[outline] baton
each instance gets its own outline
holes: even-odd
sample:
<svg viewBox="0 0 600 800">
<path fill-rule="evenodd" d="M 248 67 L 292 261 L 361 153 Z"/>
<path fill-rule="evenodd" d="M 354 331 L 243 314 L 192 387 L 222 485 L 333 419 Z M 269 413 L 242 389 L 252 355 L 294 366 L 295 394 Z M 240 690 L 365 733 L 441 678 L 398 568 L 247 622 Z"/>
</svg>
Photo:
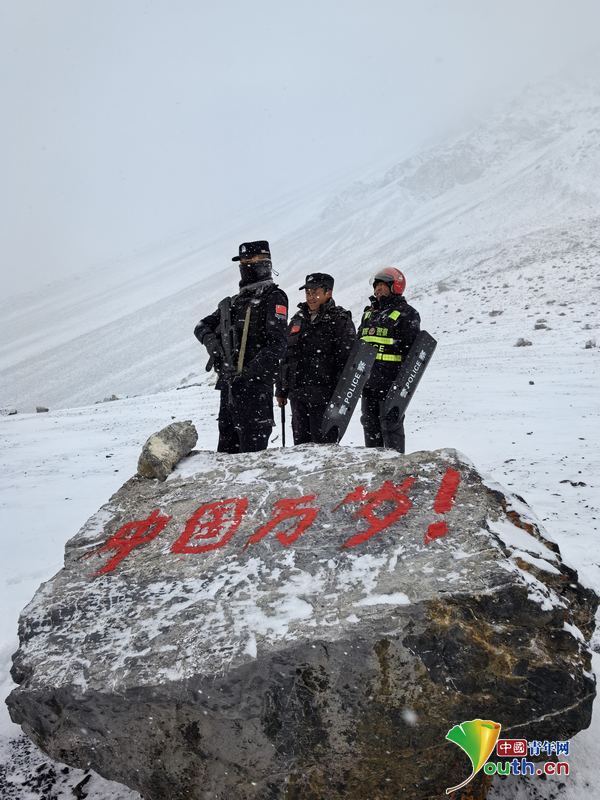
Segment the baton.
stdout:
<svg viewBox="0 0 600 800">
<path fill-rule="evenodd" d="M 281 406 L 281 415 L 282 435 L 282 447 L 286 448 L 285 447 L 285 404 Z"/>
</svg>

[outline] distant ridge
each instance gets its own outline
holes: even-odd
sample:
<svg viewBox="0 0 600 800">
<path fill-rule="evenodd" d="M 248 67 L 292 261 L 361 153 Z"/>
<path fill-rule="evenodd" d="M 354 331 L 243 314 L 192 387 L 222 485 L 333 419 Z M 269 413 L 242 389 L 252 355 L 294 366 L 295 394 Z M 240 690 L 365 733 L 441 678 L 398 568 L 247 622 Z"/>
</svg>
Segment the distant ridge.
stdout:
<svg viewBox="0 0 600 800">
<path fill-rule="evenodd" d="M 594 304 L 598 297 L 596 274 L 599 254 L 600 130 L 600 82 L 594 72 L 578 78 L 546 80 L 475 128 L 349 185 L 332 197 L 324 188 L 289 201 L 272 225 L 282 233 L 278 238 L 269 235 L 269 212 L 265 208 L 259 222 L 215 239 L 205 247 L 189 238 L 173 244 L 171 251 L 130 257 L 119 269 L 101 271 L 14 299 L 4 306 L 0 355 L 0 406 L 32 412 L 40 403 L 51 408 L 90 404 L 106 396 L 146 394 L 179 385 L 185 375 L 205 381 L 204 354 L 191 333 L 198 319 L 212 310 L 223 295 L 237 291 L 237 274 L 228 257 L 232 242 L 258 230 L 271 239 L 279 282 L 289 293 L 292 309 L 300 299 L 299 282 L 310 270 L 322 269 L 336 276 L 336 299 L 359 316 L 369 292 L 368 278 L 377 267 L 391 262 L 407 272 L 409 300 L 415 296 L 433 334 L 438 323 L 434 307 L 440 282 L 451 289 L 478 292 L 489 282 L 498 288 L 499 300 L 510 290 L 501 288 L 506 278 L 539 281 L 538 294 L 557 298 L 567 292 L 573 303 Z M 516 286 L 511 308 L 525 310 L 527 297 Z M 581 270 L 570 286 L 564 268 Z M 475 325 L 475 314 L 469 313 L 461 331 Z M 292 227 L 295 212 L 302 222 Z M 506 315 L 497 324 L 510 324 Z"/>
</svg>

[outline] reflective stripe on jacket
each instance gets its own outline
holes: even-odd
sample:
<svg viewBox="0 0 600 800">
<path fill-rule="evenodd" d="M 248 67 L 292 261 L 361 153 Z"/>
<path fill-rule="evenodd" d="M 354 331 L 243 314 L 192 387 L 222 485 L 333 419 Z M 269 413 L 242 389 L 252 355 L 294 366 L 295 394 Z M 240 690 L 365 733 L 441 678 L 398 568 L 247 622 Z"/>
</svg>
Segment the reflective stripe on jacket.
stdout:
<svg viewBox="0 0 600 800">
<path fill-rule="evenodd" d="M 407 303 L 403 295 L 383 295 L 380 299 L 370 298 L 372 305 L 365 309 L 359 329 L 359 337 L 377 349 L 376 360 L 364 390 L 380 392 L 384 396 L 401 366 L 401 362 L 406 356 L 420 329 L 420 317 L 417 311 Z"/>
<path fill-rule="evenodd" d="M 360 331 L 360 338 L 364 341 L 374 345 L 377 350 L 376 360 L 391 362 L 400 362 L 402 359 L 402 349 L 401 342 L 389 334 L 393 332 L 393 323 L 397 321 L 401 314 L 399 310 L 394 310 L 387 315 L 387 320 L 393 321 L 384 327 L 384 321 L 380 320 L 378 315 L 377 321 L 382 323 L 375 328 L 369 321 L 373 311 L 369 310 L 364 314 L 362 322 L 363 326 Z"/>
</svg>

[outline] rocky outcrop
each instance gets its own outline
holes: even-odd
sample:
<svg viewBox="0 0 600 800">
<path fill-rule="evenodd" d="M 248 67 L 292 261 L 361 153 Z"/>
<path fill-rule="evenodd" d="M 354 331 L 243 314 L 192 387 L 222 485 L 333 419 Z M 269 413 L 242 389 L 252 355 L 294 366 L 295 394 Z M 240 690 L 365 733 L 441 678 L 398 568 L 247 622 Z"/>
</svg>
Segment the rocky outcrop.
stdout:
<svg viewBox="0 0 600 800">
<path fill-rule="evenodd" d="M 138 473 L 144 478 L 157 478 L 162 481 L 172 472 L 175 466 L 183 457 L 188 455 L 197 443 L 198 435 L 195 427 L 190 420 L 183 422 L 172 423 L 150 437 L 143 446 L 138 462 Z"/>
<path fill-rule="evenodd" d="M 307 445 L 298 448 L 241 455 L 202 453 L 184 459 L 164 483 L 133 477 L 66 546 L 65 567 L 40 589 L 20 618 L 20 648 L 14 658 L 13 678 L 19 685 L 7 700 L 13 720 L 53 759 L 95 771 L 138 790 L 148 800 L 182 798 L 242 800 L 350 800 L 440 797 L 471 774 L 467 756 L 445 736 L 454 725 L 477 718 L 501 723 L 504 738 L 566 740 L 589 724 L 595 688 L 587 645 L 598 599 L 582 587 L 522 500 L 485 481 L 456 451 L 422 452 L 403 457 L 394 451 Z M 487 783 L 481 773 L 464 789 L 464 797 L 485 797 Z"/>
</svg>

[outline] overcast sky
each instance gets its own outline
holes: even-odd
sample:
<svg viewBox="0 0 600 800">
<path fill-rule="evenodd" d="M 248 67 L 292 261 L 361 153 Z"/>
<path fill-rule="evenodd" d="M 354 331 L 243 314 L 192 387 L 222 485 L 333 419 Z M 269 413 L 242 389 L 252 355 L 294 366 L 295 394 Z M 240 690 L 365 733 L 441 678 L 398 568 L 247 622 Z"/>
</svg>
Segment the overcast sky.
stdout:
<svg viewBox="0 0 600 800">
<path fill-rule="evenodd" d="M 600 0 L 210 0 L 0 0 L 0 95 L 3 123 L 0 129 L 0 253 L 4 291 L 20 291 L 183 231 L 226 223 L 231 216 L 283 194 L 389 156 L 390 163 L 410 153 L 423 142 L 448 133 L 497 101 L 510 98 L 527 85 L 557 71 L 600 42 Z"/>
</svg>

